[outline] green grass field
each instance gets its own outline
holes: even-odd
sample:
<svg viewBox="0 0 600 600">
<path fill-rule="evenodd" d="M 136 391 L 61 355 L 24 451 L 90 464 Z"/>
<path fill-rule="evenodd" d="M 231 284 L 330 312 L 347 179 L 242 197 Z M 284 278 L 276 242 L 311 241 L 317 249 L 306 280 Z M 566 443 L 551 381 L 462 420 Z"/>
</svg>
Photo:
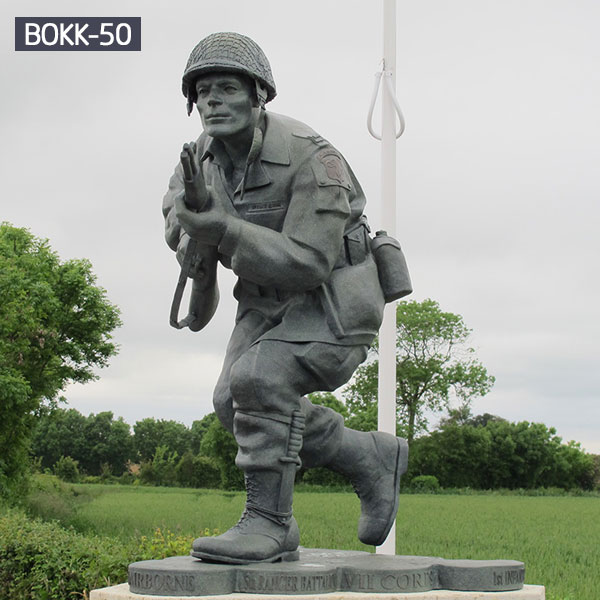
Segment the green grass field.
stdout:
<svg viewBox="0 0 600 600">
<path fill-rule="evenodd" d="M 401 495 L 397 526 L 397 553 L 473 559 L 512 559 L 525 561 L 527 571 L 526 583 L 546 585 L 548 600 L 598 600 L 600 596 L 600 497 L 542 497 L 479 495 Z M 243 507 L 244 494 L 235 492 L 118 486 L 78 486 L 73 487 L 89 500 L 79 504 L 75 512 L 62 520 L 83 532 L 92 532 L 125 540 L 151 535 L 157 527 L 181 535 L 193 535 L 205 529 L 224 531 L 237 521 Z M 294 509 L 301 531 L 301 545 L 309 547 L 372 550 L 358 541 L 355 533 L 360 504 L 352 493 L 315 493 L 300 491 L 295 494 Z"/>
</svg>

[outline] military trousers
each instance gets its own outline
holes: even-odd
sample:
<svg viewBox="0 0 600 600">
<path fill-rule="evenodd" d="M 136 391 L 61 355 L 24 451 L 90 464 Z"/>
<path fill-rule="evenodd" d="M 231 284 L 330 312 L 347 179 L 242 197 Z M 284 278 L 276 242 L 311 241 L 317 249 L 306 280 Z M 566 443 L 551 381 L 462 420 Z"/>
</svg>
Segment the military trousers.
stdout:
<svg viewBox="0 0 600 600">
<path fill-rule="evenodd" d="M 284 449 L 276 439 L 281 426 L 274 424 L 288 421 L 294 411 L 301 411 L 305 418 L 302 448 L 299 457 L 305 467 L 325 466 L 332 460 L 340 446 L 344 427 L 342 415 L 329 408 L 312 404 L 305 396 L 313 391 L 333 391 L 348 381 L 359 364 L 365 360 L 369 347 L 365 345 L 343 345 L 321 342 L 298 342 L 260 338 L 274 326 L 273 321 L 259 310 L 249 310 L 238 320 L 229 342 L 223 366 L 213 397 L 215 410 L 223 426 L 234 434 L 240 448 L 235 463 L 244 470 L 272 469 Z"/>
</svg>

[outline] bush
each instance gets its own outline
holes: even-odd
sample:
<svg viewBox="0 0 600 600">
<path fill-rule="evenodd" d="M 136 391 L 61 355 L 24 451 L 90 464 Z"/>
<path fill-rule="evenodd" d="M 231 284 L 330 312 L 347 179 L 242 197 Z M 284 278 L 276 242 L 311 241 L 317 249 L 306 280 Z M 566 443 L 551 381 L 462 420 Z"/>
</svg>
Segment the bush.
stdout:
<svg viewBox="0 0 600 600">
<path fill-rule="evenodd" d="M 413 478 L 410 483 L 410 490 L 417 493 L 438 493 L 440 490 L 440 485 L 437 477 L 430 475 L 421 475 Z"/>
<path fill-rule="evenodd" d="M 62 480 L 66 482 L 73 483 L 79 481 L 80 474 L 78 468 L 78 462 L 69 456 L 63 456 L 54 464 L 54 473 Z"/>
<path fill-rule="evenodd" d="M 66 600 L 70 598 L 88 598 L 90 590 L 117 584 L 127 580 L 127 568 L 130 563 L 140 560 L 162 559 L 168 556 L 187 555 L 194 537 L 173 533 L 167 529 L 156 529 L 151 537 L 142 537 L 139 541 L 126 543 L 108 538 L 80 534 L 71 529 L 63 529 L 57 522 L 45 522 L 14 509 L 4 509 L 0 514 L 0 598 L 14 600 Z M 204 529 L 199 536 L 219 535 L 220 531 Z"/>
<path fill-rule="evenodd" d="M 142 483 L 157 486 L 175 486 L 177 481 L 176 468 L 178 461 L 178 457 L 177 452 L 170 452 L 166 446 L 158 446 L 155 451 L 153 458 L 149 461 L 143 461 L 140 468 L 140 479 Z"/>
<path fill-rule="evenodd" d="M 115 479 L 115 483 L 123 485 L 133 485 L 138 481 L 138 477 L 132 472 L 127 471 Z"/>
<path fill-rule="evenodd" d="M 85 476 L 80 479 L 80 483 L 87 484 L 97 484 L 102 483 L 100 476 L 90 475 L 86 475 L 88 476 Z"/>
<path fill-rule="evenodd" d="M 167 529 L 156 528 L 153 533 L 152 537 L 142 536 L 137 551 L 140 556 L 139 560 L 144 560 L 161 559 L 174 556 L 185 556 L 189 554 L 193 542 L 196 537 L 205 537 L 219 535 L 220 531 L 218 529 L 210 530 L 207 528 L 199 534 L 193 535 L 188 535 L 176 534 Z"/>
<path fill-rule="evenodd" d="M 214 489 L 220 487 L 221 481 L 221 474 L 219 468 L 212 459 L 199 455 L 194 458 L 194 465 L 196 476 L 196 487 Z"/>
<path fill-rule="evenodd" d="M 62 600 L 87 594 L 90 590 L 123 582 L 127 577 L 127 566 L 131 560 L 132 549 L 119 542 L 97 537 L 89 537 L 62 529 L 57 523 L 45 523 L 37 519 L 28 519 L 24 513 L 12 510 L 0 516 L 0 588 L 4 598 L 15 600 Z"/>
<path fill-rule="evenodd" d="M 180 485 L 184 487 L 203 488 L 215 489 L 220 487 L 221 483 L 221 472 L 214 460 L 208 457 L 199 455 L 195 456 L 190 452 L 186 452 L 182 457 L 176 468 L 177 480 Z"/>
<path fill-rule="evenodd" d="M 576 442 L 564 444 L 554 429 L 543 424 L 526 422 L 512 423 L 499 418 L 488 418 L 484 415 L 472 419 L 464 425 L 449 421 L 428 435 L 415 439 L 410 449 L 410 458 L 407 479 L 424 474 L 435 475 L 443 488 L 503 489 L 535 489 L 545 487 L 592 490 L 594 486 L 594 457 L 585 453 Z"/>
</svg>

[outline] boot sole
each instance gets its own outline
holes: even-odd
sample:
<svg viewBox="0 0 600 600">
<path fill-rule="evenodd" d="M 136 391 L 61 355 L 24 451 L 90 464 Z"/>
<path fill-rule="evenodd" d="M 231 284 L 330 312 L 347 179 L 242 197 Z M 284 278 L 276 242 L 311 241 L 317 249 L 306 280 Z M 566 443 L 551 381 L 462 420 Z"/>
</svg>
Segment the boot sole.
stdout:
<svg viewBox="0 0 600 600">
<path fill-rule="evenodd" d="M 286 551 L 270 557 L 262 559 L 247 559 L 214 554 L 202 552 L 196 552 L 192 551 L 191 554 L 193 557 L 198 558 L 206 562 L 214 563 L 237 564 L 273 563 L 276 562 L 290 562 L 299 560 L 300 557 L 298 549 L 293 551 Z"/>
<path fill-rule="evenodd" d="M 376 546 L 383 544 L 389 533 L 395 520 L 399 504 L 399 497 L 400 479 L 402 475 L 406 471 L 408 463 L 408 446 L 407 441 L 401 438 L 396 438 L 397 443 L 396 464 L 395 476 L 394 480 L 395 498 L 394 506 L 387 519 L 388 523 L 381 536 L 374 541 L 368 541 L 360 540 L 364 543 Z"/>
</svg>

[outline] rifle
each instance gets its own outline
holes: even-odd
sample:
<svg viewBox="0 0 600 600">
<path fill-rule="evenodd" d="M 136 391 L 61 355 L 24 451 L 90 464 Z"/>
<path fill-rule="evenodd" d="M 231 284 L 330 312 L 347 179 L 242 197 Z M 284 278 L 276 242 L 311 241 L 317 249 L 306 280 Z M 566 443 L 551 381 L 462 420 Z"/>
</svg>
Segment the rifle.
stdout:
<svg viewBox="0 0 600 600">
<path fill-rule="evenodd" d="M 190 238 L 186 249 L 172 303 L 170 314 L 170 323 L 174 328 L 181 329 L 187 327 L 196 332 L 206 325 L 215 312 L 219 297 L 218 287 L 216 282 L 217 248 L 199 246 L 196 240 Z M 199 212 L 205 208 L 209 199 L 201 166 L 197 163 L 197 149 L 194 141 L 189 144 L 184 144 L 180 157 L 184 178 L 185 205 L 191 210 Z M 188 315 L 180 321 L 178 316 L 181 302 L 188 279 L 192 277 L 192 269 L 197 272 L 197 265 L 204 263 L 203 276 L 193 278 L 193 285 Z"/>
</svg>

